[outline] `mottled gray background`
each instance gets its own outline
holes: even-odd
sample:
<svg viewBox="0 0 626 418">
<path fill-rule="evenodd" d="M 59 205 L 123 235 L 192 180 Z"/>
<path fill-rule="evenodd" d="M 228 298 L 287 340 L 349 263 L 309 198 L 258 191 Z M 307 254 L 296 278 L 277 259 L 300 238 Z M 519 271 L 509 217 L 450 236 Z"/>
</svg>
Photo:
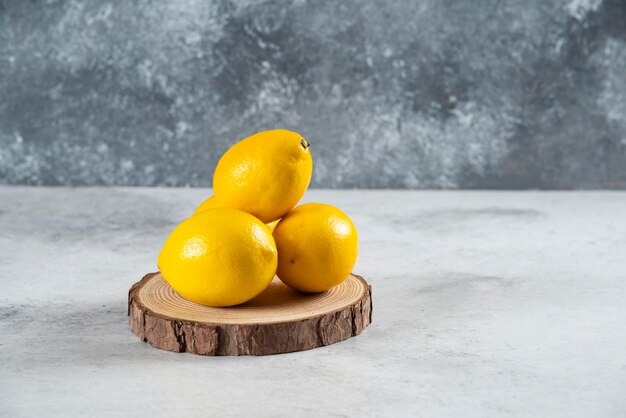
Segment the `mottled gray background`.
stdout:
<svg viewBox="0 0 626 418">
<path fill-rule="evenodd" d="M 315 164 L 313 186 L 324 187 L 469 188 L 626 188 L 626 0 L 308 1 L 52 1 L 0 0 L 0 183 L 48 185 L 127 185 L 208 186 L 216 160 L 234 141 L 259 130 L 284 127 L 302 132 L 312 143 Z"/>
</svg>

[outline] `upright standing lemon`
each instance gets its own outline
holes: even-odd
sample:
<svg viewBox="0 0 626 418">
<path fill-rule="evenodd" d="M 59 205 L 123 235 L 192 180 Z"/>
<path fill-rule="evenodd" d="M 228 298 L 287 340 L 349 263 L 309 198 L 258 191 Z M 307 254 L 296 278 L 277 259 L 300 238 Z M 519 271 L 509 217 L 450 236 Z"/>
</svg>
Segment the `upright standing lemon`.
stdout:
<svg viewBox="0 0 626 418">
<path fill-rule="evenodd" d="M 221 157 L 214 172 L 213 185 L 214 193 L 221 205 L 245 211 L 255 216 L 265 223 L 279 219 L 295 206 L 302 197 L 310 183 L 312 172 L 312 160 L 307 140 L 297 133 L 286 130 L 271 130 L 258 133 L 244 139 L 234 145 Z"/>
<path fill-rule="evenodd" d="M 334 206 L 317 203 L 311 203 L 296 207 L 280 220 L 273 233 L 278 252 L 278 264 L 277 275 L 287 285 L 297 290 L 308 292 L 320 292 L 325 291 L 340 283 L 349 276 L 356 261 L 358 252 L 358 240 L 356 228 L 347 215 Z"/>
<path fill-rule="evenodd" d="M 166 241 L 158 258 L 158 266 L 163 276 L 173 289 L 185 298 L 198 303 L 213 306 L 230 306 L 244 303 L 261 293 L 270 283 L 274 276 L 277 265 L 277 252 L 274 239 L 266 226 L 250 214 L 233 209 L 215 208 L 195 214 L 176 227 Z"/>
</svg>

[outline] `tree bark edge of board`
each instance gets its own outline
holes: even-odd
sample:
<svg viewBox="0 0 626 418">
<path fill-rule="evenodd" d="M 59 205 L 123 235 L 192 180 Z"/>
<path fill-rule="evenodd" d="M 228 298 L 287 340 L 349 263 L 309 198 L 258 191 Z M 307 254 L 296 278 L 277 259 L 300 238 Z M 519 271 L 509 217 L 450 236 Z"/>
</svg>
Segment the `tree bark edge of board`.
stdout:
<svg viewBox="0 0 626 418">
<path fill-rule="evenodd" d="M 175 352 L 187 352 L 205 356 L 228 355 L 232 356 L 247 355 L 266 355 L 300 351 L 328 345 L 359 335 L 372 321 L 372 307 L 371 286 L 366 283 L 367 290 L 359 300 L 353 304 L 332 312 L 292 321 L 271 323 L 237 324 L 212 324 L 172 318 L 152 312 L 143 305 L 137 296 L 142 286 L 159 272 L 147 274 L 130 288 L 128 298 L 128 312 L 130 327 L 139 338 L 157 348 Z M 363 278 L 355 275 L 360 280 L 365 282 Z"/>
</svg>

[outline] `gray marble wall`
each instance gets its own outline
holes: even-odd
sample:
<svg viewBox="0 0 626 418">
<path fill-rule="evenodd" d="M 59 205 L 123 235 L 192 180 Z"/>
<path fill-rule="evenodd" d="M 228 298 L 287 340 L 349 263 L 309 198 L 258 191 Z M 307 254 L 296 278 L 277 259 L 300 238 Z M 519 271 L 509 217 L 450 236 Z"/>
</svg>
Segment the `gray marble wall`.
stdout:
<svg viewBox="0 0 626 418">
<path fill-rule="evenodd" d="M 315 164 L 313 186 L 324 187 L 469 188 L 626 188 L 626 0 L 570 0 L 240 1 L 218 0 L 122 1 L 0 0 L 0 183 L 47 185 L 210 185 L 213 167 L 221 154 L 236 140 L 260 130 L 284 127 L 302 132 L 312 143 Z"/>
</svg>

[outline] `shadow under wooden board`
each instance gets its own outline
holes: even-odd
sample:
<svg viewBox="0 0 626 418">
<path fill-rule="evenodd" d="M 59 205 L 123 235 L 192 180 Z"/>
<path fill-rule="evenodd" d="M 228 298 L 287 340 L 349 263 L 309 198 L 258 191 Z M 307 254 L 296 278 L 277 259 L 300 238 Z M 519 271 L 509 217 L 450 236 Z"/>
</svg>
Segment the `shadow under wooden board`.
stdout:
<svg viewBox="0 0 626 418">
<path fill-rule="evenodd" d="M 265 355 L 301 351 L 332 344 L 360 334 L 363 329 L 371 323 L 372 308 L 371 287 L 361 276 L 351 275 L 339 285 L 324 293 L 312 294 L 301 293 L 288 288 L 276 277 L 262 294 L 250 301 L 234 307 L 216 308 L 193 303 L 183 298 L 172 289 L 160 273 L 148 273 L 129 290 L 128 309 L 130 327 L 137 336 L 157 348 L 177 352 L 186 352 L 203 355 Z"/>
</svg>

